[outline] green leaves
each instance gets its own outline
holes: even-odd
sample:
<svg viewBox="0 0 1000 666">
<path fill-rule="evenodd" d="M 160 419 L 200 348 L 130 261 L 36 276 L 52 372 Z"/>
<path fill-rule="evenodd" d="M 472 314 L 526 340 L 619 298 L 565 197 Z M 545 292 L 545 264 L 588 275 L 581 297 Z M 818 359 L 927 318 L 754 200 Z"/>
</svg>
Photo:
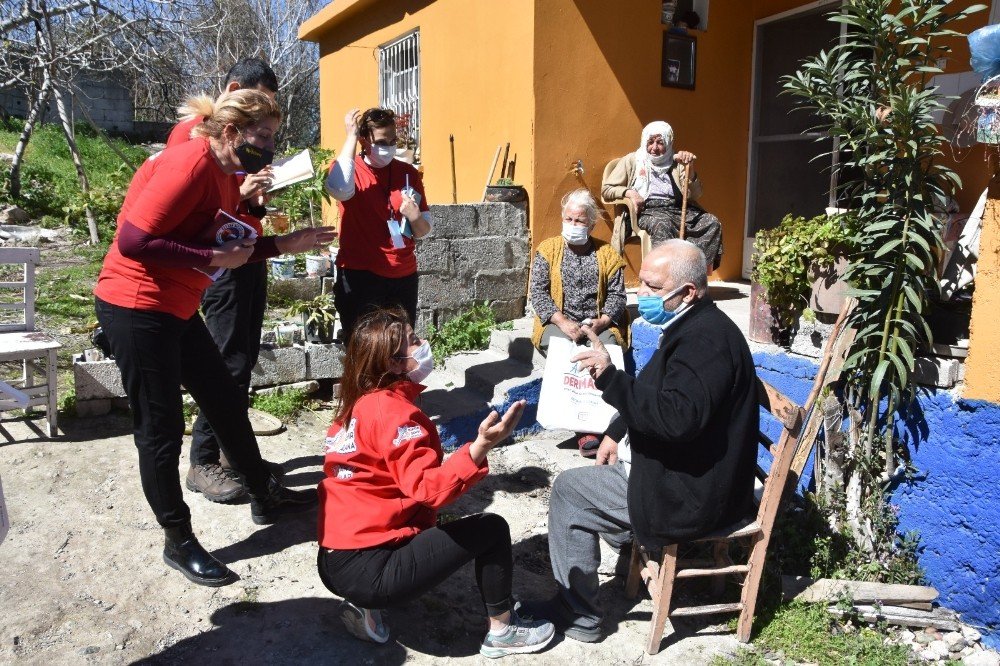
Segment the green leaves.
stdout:
<svg viewBox="0 0 1000 666">
<path fill-rule="evenodd" d="M 838 191 L 851 201 L 857 231 L 847 277 L 858 302 L 849 323 L 858 333 L 844 368 L 849 393 L 869 420 L 868 441 L 876 441 L 878 416 L 887 414 L 890 425 L 895 412 L 913 397 L 912 375 L 918 350 L 930 343 L 930 331 L 924 318 L 928 292 L 936 288 L 934 269 L 940 244 L 940 224 L 932 209 L 961 183 L 953 171 L 935 161 L 942 153 L 944 139 L 938 134 L 932 114 L 941 107 L 942 97 L 934 87 L 926 87 L 931 75 L 941 72 L 935 63 L 950 52 L 941 38 L 955 33 L 950 24 L 984 8 L 980 5 L 949 12 L 953 0 L 846 0 L 831 20 L 848 26 L 846 39 L 839 45 L 802 63 L 798 72 L 781 80 L 785 91 L 801 99 L 801 107 L 814 112 L 841 147 Z M 891 427 L 886 434 L 888 452 L 892 450 Z"/>
<path fill-rule="evenodd" d="M 835 216 L 822 215 L 811 219 L 786 215 L 775 229 L 757 232 L 754 245 L 755 252 L 752 258 L 752 279 L 764 287 L 767 299 L 782 327 L 791 329 L 796 324 L 799 313 L 807 304 L 811 286 L 809 271 L 812 264 L 822 267 L 831 266 L 839 256 L 850 253 L 853 247 L 852 238 L 857 234 L 853 218 L 845 215 Z"/>
</svg>

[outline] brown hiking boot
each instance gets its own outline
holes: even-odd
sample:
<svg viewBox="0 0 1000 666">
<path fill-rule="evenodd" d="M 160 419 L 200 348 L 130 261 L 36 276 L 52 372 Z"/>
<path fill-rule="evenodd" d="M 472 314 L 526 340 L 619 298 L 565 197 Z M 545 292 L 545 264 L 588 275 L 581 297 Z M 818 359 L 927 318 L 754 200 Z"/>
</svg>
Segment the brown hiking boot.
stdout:
<svg viewBox="0 0 1000 666">
<path fill-rule="evenodd" d="M 263 460 L 264 464 L 272 475 L 279 479 L 283 478 L 285 472 L 283 468 L 279 463 Z M 235 472 L 229 462 L 224 452 L 220 452 L 220 464 L 223 470 L 232 478 L 239 480 L 239 476 Z"/>
<path fill-rule="evenodd" d="M 208 501 L 223 503 L 233 501 L 242 497 L 247 492 L 238 479 L 233 478 L 223 470 L 219 464 L 208 464 L 206 465 L 195 465 L 190 468 L 186 478 L 186 486 L 189 490 L 203 494 Z"/>
</svg>

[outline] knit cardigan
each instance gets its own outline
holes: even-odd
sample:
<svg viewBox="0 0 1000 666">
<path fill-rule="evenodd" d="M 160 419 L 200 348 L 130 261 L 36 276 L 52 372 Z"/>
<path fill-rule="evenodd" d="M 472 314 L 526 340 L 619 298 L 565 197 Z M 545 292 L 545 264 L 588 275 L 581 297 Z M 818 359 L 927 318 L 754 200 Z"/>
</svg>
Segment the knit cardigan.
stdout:
<svg viewBox="0 0 1000 666">
<path fill-rule="evenodd" d="M 550 284 L 550 294 L 557 308 L 561 310 L 563 306 L 563 293 L 561 269 L 565 243 L 561 236 L 547 239 L 540 244 L 537 251 L 549 266 Z M 624 269 L 625 263 L 621 256 L 608 244 L 591 237 L 597 254 L 598 274 L 597 306 L 599 315 L 605 300 L 609 278 L 617 271 Z M 626 308 L 623 315 L 624 321 L 619 324 L 613 322 L 609 329 L 619 345 L 626 349 L 630 343 L 630 328 L 628 324 L 628 312 Z M 543 334 L 544 326 L 539 317 L 535 314 L 532 342 L 538 349 Z"/>
</svg>

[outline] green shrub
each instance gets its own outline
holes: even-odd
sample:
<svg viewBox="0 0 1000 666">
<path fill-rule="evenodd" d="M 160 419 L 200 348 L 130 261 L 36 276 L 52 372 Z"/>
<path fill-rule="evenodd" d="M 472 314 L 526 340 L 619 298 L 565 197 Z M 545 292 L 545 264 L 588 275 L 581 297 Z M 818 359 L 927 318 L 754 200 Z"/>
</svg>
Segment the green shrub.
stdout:
<svg viewBox="0 0 1000 666">
<path fill-rule="evenodd" d="M 287 420 L 297 415 L 306 405 L 309 401 L 308 394 L 302 390 L 293 389 L 279 390 L 263 394 L 253 395 L 251 403 L 254 408 L 268 413 L 283 421 Z"/>
<path fill-rule="evenodd" d="M 43 124 L 36 127 L 28 145 L 21 171 L 21 194 L 15 201 L 9 194 L 9 165 L 5 165 L 0 176 L 0 201 L 17 204 L 45 226 L 68 224 L 77 232 L 86 233 L 86 219 L 83 213 L 86 200 L 80 190 L 75 169 L 61 127 L 53 124 Z M 103 241 L 110 241 L 114 231 L 115 220 L 134 171 L 87 125 L 77 125 L 76 139 L 91 188 L 90 203 L 98 223 L 100 235 Z M 109 140 L 136 165 L 140 165 L 149 153 L 118 138 Z M 0 146 L 15 146 L 24 122 L 12 121 L 10 130 L 0 129 Z"/>
<path fill-rule="evenodd" d="M 479 304 L 444 323 L 439 330 L 432 325 L 428 329 L 428 337 L 435 360 L 439 362 L 451 354 L 463 351 L 485 349 L 489 344 L 491 332 L 497 326 L 494 312 L 487 301 Z"/>
<path fill-rule="evenodd" d="M 787 214 L 776 228 L 757 232 L 752 259 L 752 280 L 764 286 L 768 303 L 771 307 L 780 326 L 787 329 L 793 328 L 801 311 L 807 306 L 812 284 L 808 274 L 811 263 L 815 263 L 822 267 L 832 266 L 837 256 L 850 251 L 854 223 L 848 215 L 831 216 L 823 215 L 808 219 Z"/>
</svg>

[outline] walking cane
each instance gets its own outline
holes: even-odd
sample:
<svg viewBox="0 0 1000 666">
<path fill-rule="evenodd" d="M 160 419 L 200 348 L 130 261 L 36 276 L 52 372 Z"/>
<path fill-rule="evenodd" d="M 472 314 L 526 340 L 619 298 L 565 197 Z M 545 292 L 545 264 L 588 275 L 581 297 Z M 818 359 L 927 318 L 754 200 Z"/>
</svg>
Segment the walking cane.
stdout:
<svg viewBox="0 0 1000 666">
<path fill-rule="evenodd" d="M 685 240 L 686 222 L 686 213 L 689 187 L 688 183 L 689 181 L 690 164 L 683 164 L 683 174 L 682 178 L 683 182 L 682 203 L 679 237 L 681 240 Z"/>
</svg>

